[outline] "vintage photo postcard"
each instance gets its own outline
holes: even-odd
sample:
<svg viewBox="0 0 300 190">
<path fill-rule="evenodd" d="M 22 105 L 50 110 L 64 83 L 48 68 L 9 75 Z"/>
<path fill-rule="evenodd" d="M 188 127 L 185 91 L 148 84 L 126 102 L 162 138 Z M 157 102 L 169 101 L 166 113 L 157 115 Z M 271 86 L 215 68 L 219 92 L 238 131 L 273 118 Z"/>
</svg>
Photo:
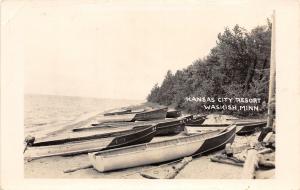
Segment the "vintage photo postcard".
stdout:
<svg viewBox="0 0 300 190">
<path fill-rule="evenodd" d="M 131 180 L 149 188 L 153 185 L 196 188 L 202 183 L 201 187 L 209 189 L 220 189 L 234 187 L 238 189 L 275 188 L 285 189 L 300 188 L 296 180 L 299 176 L 299 127 L 298 110 L 300 93 L 299 84 L 299 63 L 299 54 L 295 53 L 299 43 L 299 2 L 295 1 L 157 1 L 151 2 L 147 1 L 57 0 L 23 1 L 1 1 L 1 169 L 1 185 L 3 189 L 63 188 L 69 185 L 95 188 L 120 186 L 120 182 L 129 188 Z M 213 183 L 206 180 L 226 180 L 222 186 Z"/>
</svg>

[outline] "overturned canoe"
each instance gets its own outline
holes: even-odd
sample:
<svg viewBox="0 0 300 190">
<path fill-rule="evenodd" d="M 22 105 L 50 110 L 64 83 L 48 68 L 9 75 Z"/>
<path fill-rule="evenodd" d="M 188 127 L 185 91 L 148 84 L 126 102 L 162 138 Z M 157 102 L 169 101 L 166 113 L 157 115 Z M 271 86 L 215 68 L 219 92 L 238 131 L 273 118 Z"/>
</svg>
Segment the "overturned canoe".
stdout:
<svg viewBox="0 0 300 190">
<path fill-rule="evenodd" d="M 148 143 L 110 150 L 97 152 L 88 154 L 90 161 L 95 169 L 101 172 L 133 167 L 174 160 L 188 156 L 193 156 L 203 154 L 220 149 L 224 148 L 227 143 L 233 143 L 235 136 L 236 126 L 232 125 L 221 132 L 219 131 L 213 131 L 208 133 L 202 134 L 198 134 L 190 136 L 167 140 L 159 142 Z"/>
<path fill-rule="evenodd" d="M 262 128 L 266 126 L 267 122 L 259 122 L 255 123 L 245 124 L 241 124 L 237 127 L 237 131 L 236 134 L 239 135 L 248 135 L 253 133 L 257 131 L 262 129 Z"/>
<path fill-rule="evenodd" d="M 143 143 L 150 142 L 155 135 L 156 131 L 156 126 L 149 126 L 149 127 L 141 129 L 126 130 L 126 131 L 108 133 L 104 134 L 97 134 L 84 136 L 80 136 L 67 138 L 54 138 L 46 140 L 41 140 L 32 144 L 32 145 L 28 147 L 24 154 L 24 158 L 34 159 L 53 156 L 73 155 L 97 151 L 104 150 L 137 144 Z"/>
</svg>

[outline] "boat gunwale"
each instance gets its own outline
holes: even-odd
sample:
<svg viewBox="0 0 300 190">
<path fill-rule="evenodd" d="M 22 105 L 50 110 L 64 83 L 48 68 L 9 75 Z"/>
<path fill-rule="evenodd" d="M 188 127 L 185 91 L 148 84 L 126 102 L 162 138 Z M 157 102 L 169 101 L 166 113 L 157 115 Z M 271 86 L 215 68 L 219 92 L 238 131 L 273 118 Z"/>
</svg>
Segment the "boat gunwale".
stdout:
<svg viewBox="0 0 300 190">
<path fill-rule="evenodd" d="M 138 133 L 140 133 L 144 132 L 148 130 L 150 130 L 150 128 L 152 128 L 152 132 L 156 132 L 156 126 L 154 125 L 152 125 L 146 128 L 140 129 L 135 129 L 135 131 L 131 132 L 132 133 L 128 132 L 127 134 L 119 135 L 121 136 L 108 137 L 92 139 L 80 140 L 72 142 L 72 141 L 70 142 L 59 144 L 43 146 L 30 146 L 27 148 L 32 149 L 42 149 L 50 147 L 66 146 L 70 145 L 69 146 L 81 144 L 83 145 L 84 144 L 95 143 L 97 141 L 102 141 L 100 140 L 104 141 L 102 142 L 111 141 L 116 138 L 121 138 Z M 125 131 L 130 131 L 131 130 L 127 130 Z M 153 129 L 154 127 L 154 131 Z"/>
<path fill-rule="evenodd" d="M 179 138 L 162 141 L 155 142 L 151 143 L 145 143 L 131 146 L 113 149 L 111 150 L 107 150 L 99 152 L 89 153 L 94 155 L 97 156 L 101 155 L 100 156 L 105 158 L 123 155 L 137 153 L 144 151 L 145 149 L 138 149 L 135 151 L 126 153 L 108 154 L 111 152 L 118 151 L 121 149 L 129 149 L 137 147 L 141 147 L 143 146 L 147 149 L 148 148 L 147 145 L 150 144 L 157 144 L 167 142 L 171 142 L 173 141 L 177 143 L 173 144 L 157 147 L 150 147 L 152 148 L 147 150 L 150 151 L 154 150 L 169 148 L 173 146 L 181 145 L 185 144 L 187 145 L 193 143 L 204 141 L 208 139 L 215 138 L 224 135 L 227 131 L 228 133 L 230 132 L 236 128 L 236 125 L 232 125 L 230 126 L 229 126 L 225 129 L 220 132 L 218 131 L 219 133 L 208 138 L 203 138 L 192 141 L 182 141 L 180 142 L 181 139 L 186 139 L 203 135 L 216 132 L 217 131 L 211 131 L 207 133 L 203 134 L 196 134 L 192 136 L 181 137 Z"/>
<path fill-rule="evenodd" d="M 265 124 L 268 122 L 259 122 L 255 123 L 244 123 L 246 124 L 240 123 L 232 123 L 234 124 L 241 127 L 246 126 L 253 126 L 258 125 Z"/>
<path fill-rule="evenodd" d="M 125 146 L 126 148 L 126 144 L 130 144 L 131 143 L 139 140 L 146 137 L 151 136 L 155 137 L 156 130 L 154 126 L 153 125 L 152 128 L 154 127 L 154 130 L 153 130 L 145 135 L 142 136 L 138 138 L 133 139 L 117 145 L 103 147 L 93 148 L 85 149 L 78 151 L 73 151 L 56 154 L 51 154 L 44 156 L 24 156 L 25 158 L 29 158 L 34 159 L 50 157 L 55 156 L 71 155 L 75 155 L 82 154 L 88 152 L 86 153 L 91 153 L 97 151 L 101 151 L 101 150 L 105 151 L 106 148 L 110 149 L 114 149 L 114 147 L 118 147 L 121 146 L 120 148 L 124 147 Z M 27 150 L 34 149 L 43 149 L 47 147 L 42 146 L 44 147 L 31 147 Z M 88 142 L 83 142 L 86 143 L 96 143 L 91 141 L 90 141 Z M 60 145 L 51 145 L 54 146 L 62 146 Z M 151 127 L 150 127 L 146 129 L 150 129 Z M 99 140 L 98 138 L 97 140 Z M 108 143 L 107 145 L 109 145 Z"/>
</svg>

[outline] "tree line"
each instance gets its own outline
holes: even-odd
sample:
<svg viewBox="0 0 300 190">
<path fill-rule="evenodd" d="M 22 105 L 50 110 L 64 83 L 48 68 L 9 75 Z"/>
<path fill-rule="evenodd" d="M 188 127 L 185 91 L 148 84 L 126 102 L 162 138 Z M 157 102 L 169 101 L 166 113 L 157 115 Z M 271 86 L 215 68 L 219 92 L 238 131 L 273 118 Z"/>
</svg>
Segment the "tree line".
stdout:
<svg viewBox="0 0 300 190">
<path fill-rule="evenodd" d="M 211 97 L 215 98 L 222 97 L 238 98 L 242 97 L 255 98 L 260 98 L 263 104 L 268 101 L 269 71 L 270 63 L 271 41 L 271 24 L 268 19 L 267 25 L 258 26 L 249 31 L 237 25 L 231 29 L 226 27 L 224 31 L 217 36 L 216 46 L 212 48 L 207 56 L 194 61 L 191 65 L 181 70 L 177 70 L 174 74 L 169 70 L 166 75 L 161 85 L 155 84 L 151 91 L 147 97 L 147 101 L 174 107 L 192 113 L 205 113 L 210 111 L 204 109 L 203 103 L 187 102 L 185 97 Z M 267 109 L 262 109 L 257 112 L 239 112 L 231 110 L 226 110 L 218 111 L 224 114 L 243 115 L 245 116 L 263 114 Z M 265 106 L 259 105 L 263 108 Z"/>
</svg>

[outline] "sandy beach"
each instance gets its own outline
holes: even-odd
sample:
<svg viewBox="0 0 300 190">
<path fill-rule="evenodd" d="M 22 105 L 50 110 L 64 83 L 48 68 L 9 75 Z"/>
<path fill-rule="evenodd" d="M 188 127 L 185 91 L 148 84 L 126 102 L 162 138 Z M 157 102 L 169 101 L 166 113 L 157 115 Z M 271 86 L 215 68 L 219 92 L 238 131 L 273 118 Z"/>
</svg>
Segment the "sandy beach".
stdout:
<svg viewBox="0 0 300 190">
<path fill-rule="evenodd" d="M 69 173 L 64 173 L 65 170 L 90 164 L 87 154 L 81 154 L 83 155 L 69 156 L 57 156 L 33 160 L 29 162 L 25 161 L 24 166 L 24 174 L 25 178 L 93 178 L 132 179 L 145 179 L 138 173 L 148 170 L 157 166 L 158 165 L 153 165 L 131 168 L 109 172 L 101 173 L 92 168 L 83 169 Z M 238 179 L 242 170 L 242 167 L 218 163 L 210 161 L 210 156 L 216 153 L 212 153 L 212 154 L 194 158 L 176 177 L 175 179 Z M 73 128 L 78 127 L 88 122 L 98 116 L 99 113 L 93 116 L 92 117 L 90 112 L 89 114 L 85 114 L 85 117 L 78 118 L 73 122 L 61 127 L 56 127 L 40 132 L 47 136 L 66 132 Z M 232 146 L 237 147 L 245 145 L 258 136 L 258 132 L 249 136 L 236 136 Z M 269 170 L 265 171 L 257 171 L 257 178 L 271 178 L 274 174 L 274 170 Z M 212 115 L 204 122 L 208 123 L 219 122 L 225 122 L 225 118 L 232 118 Z M 174 138 L 182 136 L 184 134 L 180 134 L 170 137 L 155 137 L 152 142 L 170 138 Z M 194 127 L 187 129 L 191 130 L 198 130 Z"/>
</svg>

